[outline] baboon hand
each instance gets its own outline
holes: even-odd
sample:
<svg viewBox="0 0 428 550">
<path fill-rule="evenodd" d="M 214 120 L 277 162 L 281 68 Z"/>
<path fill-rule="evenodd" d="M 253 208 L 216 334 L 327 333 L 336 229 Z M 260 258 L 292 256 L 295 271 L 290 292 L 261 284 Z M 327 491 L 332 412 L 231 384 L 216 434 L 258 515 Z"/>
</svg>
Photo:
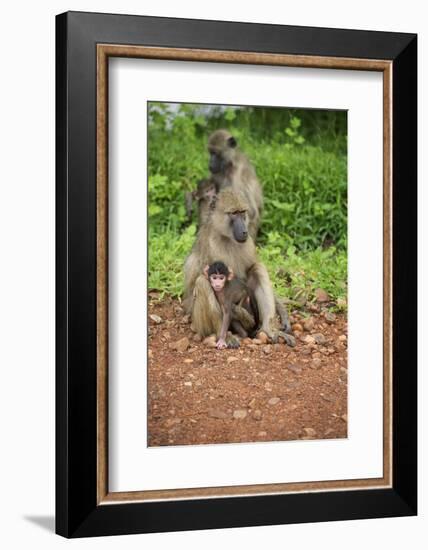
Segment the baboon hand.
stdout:
<svg viewBox="0 0 428 550">
<path fill-rule="evenodd" d="M 228 347 L 228 346 L 225 340 L 221 338 L 221 339 L 218 340 L 216 347 L 218 349 L 224 349 Z"/>
</svg>

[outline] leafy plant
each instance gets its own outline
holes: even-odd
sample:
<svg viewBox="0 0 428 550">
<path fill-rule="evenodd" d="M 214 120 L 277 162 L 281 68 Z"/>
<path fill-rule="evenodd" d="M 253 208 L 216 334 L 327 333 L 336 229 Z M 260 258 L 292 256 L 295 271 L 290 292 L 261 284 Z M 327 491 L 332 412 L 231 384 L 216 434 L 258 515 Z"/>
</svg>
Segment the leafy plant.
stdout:
<svg viewBox="0 0 428 550">
<path fill-rule="evenodd" d="M 259 253 L 268 268 L 275 286 L 282 295 L 291 299 L 295 288 L 310 294 L 317 287 L 323 288 L 334 297 L 346 297 L 347 201 L 347 117 L 344 111 L 212 106 L 193 104 L 150 103 L 148 118 L 148 172 L 149 202 L 148 206 L 150 234 L 149 253 L 149 287 L 177 296 L 181 295 L 183 262 L 194 240 L 195 226 L 187 218 L 184 206 L 184 193 L 196 188 L 198 180 L 208 175 L 206 140 L 210 132 L 220 127 L 229 128 L 254 165 L 263 189 L 265 201 L 261 230 L 258 239 Z"/>
</svg>

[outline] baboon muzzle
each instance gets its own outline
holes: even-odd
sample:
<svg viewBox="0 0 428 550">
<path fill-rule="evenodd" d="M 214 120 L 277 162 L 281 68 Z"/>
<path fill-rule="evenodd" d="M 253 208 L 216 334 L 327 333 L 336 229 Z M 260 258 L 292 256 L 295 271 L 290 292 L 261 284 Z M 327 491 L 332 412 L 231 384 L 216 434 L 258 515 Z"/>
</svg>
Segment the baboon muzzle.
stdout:
<svg viewBox="0 0 428 550">
<path fill-rule="evenodd" d="M 215 174 L 219 173 L 222 169 L 222 163 L 220 159 L 219 159 L 217 155 L 211 154 L 209 164 L 209 169 L 211 173 Z"/>
<path fill-rule="evenodd" d="M 248 232 L 246 224 L 241 218 L 235 218 L 232 223 L 233 235 L 236 241 L 240 243 L 242 243 L 246 241 L 248 237 Z"/>
</svg>

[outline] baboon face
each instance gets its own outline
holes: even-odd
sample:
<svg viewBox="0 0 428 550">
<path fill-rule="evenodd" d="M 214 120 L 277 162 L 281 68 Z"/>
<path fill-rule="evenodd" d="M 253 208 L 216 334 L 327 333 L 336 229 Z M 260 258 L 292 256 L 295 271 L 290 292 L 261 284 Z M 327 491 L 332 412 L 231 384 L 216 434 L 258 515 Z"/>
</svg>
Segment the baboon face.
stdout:
<svg viewBox="0 0 428 550">
<path fill-rule="evenodd" d="M 211 135 L 208 142 L 208 151 L 210 156 L 209 163 L 209 169 L 213 175 L 214 174 L 225 173 L 228 168 L 233 164 L 233 160 L 237 143 L 236 139 L 231 134 L 225 130 L 218 130 Z"/>
<path fill-rule="evenodd" d="M 214 183 L 209 180 L 201 180 L 198 184 L 196 193 L 195 198 L 199 200 L 205 199 L 206 200 L 211 200 L 216 194 L 216 188 Z"/>
<path fill-rule="evenodd" d="M 248 238 L 248 204 L 243 195 L 235 192 L 230 188 L 226 188 L 219 193 L 217 205 L 214 214 L 213 224 L 222 235 L 239 243 L 244 243 Z"/>
<path fill-rule="evenodd" d="M 247 211 L 236 211 L 228 214 L 232 228 L 232 232 L 234 237 L 237 242 L 242 243 L 246 241 L 248 237 L 247 218 Z"/>
</svg>

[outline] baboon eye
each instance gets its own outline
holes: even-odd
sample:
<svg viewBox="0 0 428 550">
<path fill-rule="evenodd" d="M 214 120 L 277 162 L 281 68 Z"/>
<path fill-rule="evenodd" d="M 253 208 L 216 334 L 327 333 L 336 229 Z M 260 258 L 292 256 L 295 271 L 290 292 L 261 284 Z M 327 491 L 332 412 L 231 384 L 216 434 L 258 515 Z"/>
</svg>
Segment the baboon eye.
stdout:
<svg viewBox="0 0 428 550">
<path fill-rule="evenodd" d="M 237 146 L 237 142 L 235 138 L 232 135 L 229 139 L 228 137 L 228 144 L 231 148 L 235 148 Z"/>
</svg>

